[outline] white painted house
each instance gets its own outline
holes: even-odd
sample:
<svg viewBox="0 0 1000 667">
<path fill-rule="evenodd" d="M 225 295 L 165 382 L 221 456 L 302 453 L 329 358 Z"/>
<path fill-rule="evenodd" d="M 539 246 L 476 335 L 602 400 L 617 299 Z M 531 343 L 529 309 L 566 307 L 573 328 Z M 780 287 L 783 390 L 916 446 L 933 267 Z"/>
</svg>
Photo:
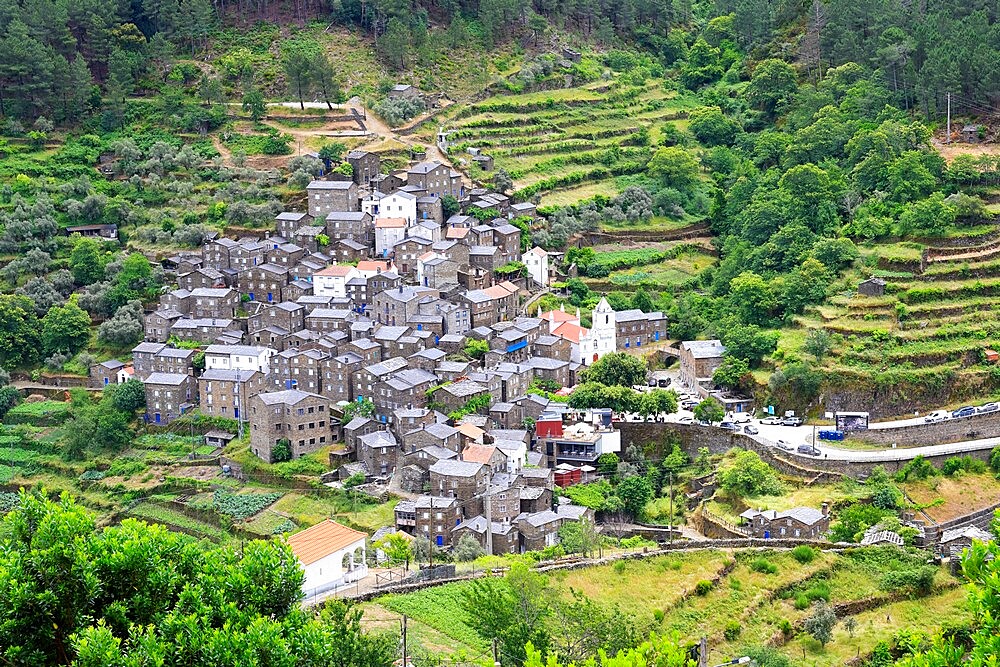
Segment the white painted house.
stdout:
<svg viewBox="0 0 1000 667">
<path fill-rule="evenodd" d="M 260 372 L 266 375 L 269 371 L 269 360 L 278 352 L 271 348 L 260 346 L 230 345 L 212 344 L 205 349 L 205 370 L 252 370 Z"/>
<path fill-rule="evenodd" d="M 346 283 L 356 277 L 361 277 L 361 273 L 353 265 L 332 265 L 312 274 L 313 294 L 317 296 L 329 296 L 340 298 L 346 298 Z"/>
<path fill-rule="evenodd" d="M 342 585 L 356 581 L 367 576 L 366 545 L 367 535 L 328 519 L 289 537 L 288 542 L 294 554 L 303 566 L 305 577 L 303 584 L 303 592 L 307 598 Z"/>
<path fill-rule="evenodd" d="M 393 193 L 385 196 L 379 201 L 377 213 L 372 216 L 383 217 L 402 218 L 406 220 L 408 225 L 412 225 L 417 217 L 417 197 L 409 192 L 401 191 L 397 191 Z"/>
<path fill-rule="evenodd" d="M 407 222 L 405 218 L 399 217 L 380 217 L 375 219 L 375 239 L 376 253 L 381 256 L 385 256 L 394 246 L 405 238 L 407 227 Z"/>
<path fill-rule="evenodd" d="M 540 286 L 548 286 L 549 282 L 549 258 L 547 252 L 536 246 L 522 255 L 522 261 L 526 266 L 529 276 Z"/>
<path fill-rule="evenodd" d="M 591 331 L 593 342 L 592 352 L 588 351 L 593 362 L 605 355 L 617 351 L 617 336 L 616 313 L 603 296 L 593 311 Z"/>
</svg>

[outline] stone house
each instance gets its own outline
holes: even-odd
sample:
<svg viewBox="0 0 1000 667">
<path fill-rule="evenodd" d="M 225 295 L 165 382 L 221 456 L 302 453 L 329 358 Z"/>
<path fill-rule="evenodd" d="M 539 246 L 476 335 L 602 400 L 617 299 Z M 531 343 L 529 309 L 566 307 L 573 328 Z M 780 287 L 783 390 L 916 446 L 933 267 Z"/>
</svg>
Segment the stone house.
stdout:
<svg viewBox="0 0 1000 667">
<path fill-rule="evenodd" d="M 628 349 L 658 342 L 667 338 L 666 319 L 665 315 L 659 311 L 644 313 L 636 308 L 617 312 L 615 317 L 616 333 L 616 344 L 618 350 Z"/>
<path fill-rule="evenodd" d="M 343 427 L 344 435 L 344 443 L 348 451 L 355 452 L 359 451 L 360 442 L 360 438 L 370 433 L 376 432 L 382 429 L 382 425 L 373 419 L 366 417 L 359 416 L 354 418 Z"/>
<path fill-rule="evenodd" d="M 461 450 L 462 445 L 460 432 L 454 427 L 441 423 L 432 422 L 411 430 L 405 431 L 402 436 L 403 450 L 409 452 L 416 451 L 428 447 L 436 446 L 458 454 Z M 427 412 L 433 416 L 432 411 Z M 398 429 L 403 430 L 402 425 Z"/>
<path fill-rule="evenodd" d="M 753 537 L 776 539 L 799 539 L 822 540 L 830 529 L 830 518 L 825 503 L 822 511 L 806 507 L 799 507 L 780 512 L 769 510 L 762 511 L 750 509 L 739 515 L 744 521 L 747 529 Z"/>
<path fill-rule="evenodd" d="M 702 341 L 683 341 L 679 347 L 680 369 L 680 379 L 681 383 L 693 389 L 699 386 L 712 384 L 711 378 L 715 370 L 722 364 L 725 348 L 718 339 Z"/>
<path fill-rule="evenodd" d="M 443 205 L 440 197 L 428 196 L 422 196 L 417 199 L 416 206 L 418 220 L 432 221 L 436 223 L 439 231 L 444 220 L 443 209 Z"/>
<path fill-rule="evenodd" d="M 273 390 L 296 389 L 315 394 L 324 394 L 322 390 L 322 365 L 328 355 L 323 351 L 316 349 L 308 349 L 302 350 L 291 348 L 273 356 L 271 360 L 271 368 L 268 378 L 268 384 Z"/>
<path fill-rule="evenodd" d="M 395 471 L 399 448 L 395 438 L 388 430 L 377 430 L 359 437 L 357 453 L 359 461 L 364 463 L 369 473 L 376 478 L 386 478 Z"/>
<path fill-rule="evenodd" d="M 402 284 L 402 278 L 394 271 L 386 271 L 381 273 L 355 278 L 345 284 L 347 296 L 351 301 L 353 306 L 361 312 L 366 312 L 372 304 L 375 295 L 390 290 L 397 290 Z"/>
<path fill-rule="evenodd" d="M 146 420 L 155 424 L 168 423 L 179 417 L 194 406 L 195 392 L 193 377 L 186 374 L 153 372 L 143 380 L 146 397 Z"/>
<path fill-rule="evenodd" d="M 538 337 L 533 346 L 535 354 L 568 362 L 572 361 L 572 346 L 570 341 L 564 337 L 548 335 L 543 335 Z"/>
<path fill-rule="evenodd" d="M 352 341 L 344 346 L 346 352 L 356 354 L 361 357 L 365 365 L 380 363 L 383 359 L 381 346 L 368 338 L 360 338 Z"/>
<path fill-rule="evenodd" d="M 301 227 L 295 230 L 292 235 L 291 240 L 295 245 L 304 249 L 311 253 L 317 252 L 320 248 L 319 241 L 319 235 L 325 235 L 325 228 L 322 226 L 315 226 L 311 225 Z"/>
<path fill-rule="evenodd" d="M 406 286 L 400 285 L 395 289 L 390 289 L 380 292 L 376 292 L 372 301 L 372 311 L 371 315 L 375 320 L 384 325 L 395 326 L 402 326 L 414 315 L 418 312 L 419 302 L 421 298 L 429 294 L 424 290 Z"/>
<path fill-rule="evenodd" d="M 508 223 L 494 227 L 494 244 L 499 247 L 502 259 L 504 263 L 520 261 L 521 257 L 521 229 Z"/>
<path fill-rule="evenodd" d="M 370 255 L 370 245 L 356 241 L 352 239 L 343 239 L 333 242 L 329 248 L 330 253 L 334 256 L 335 260 L 340 263 L 352 263 L 363 259 L 367 259 Z"/>
<path fill-rule="evenodd" d="M 290 301 L 283 301 L 279 303 L 263 303 L 258 311 L 248 317 L 248 331 L 252 333 L 260 331 L 269 327 L 277 327 L 288 333 L 294 332 L 304 328 L 305 308 L 300 304 Z"/>
<path fill-rule="evenodd" d="M 444 497 L 455 497 L 462 501 L 468 514 L 474 515 L 482 513 L 482 496 L 486 489 L 486 484 L 489 473 L 489 469 L 481 463 L 475 463 L 456 460 L 441 460 L 429 468 L 431 492 Z"/>
<path fill-rule="evenodd" d="M 230 257 L 232 249 L 238 245 L 236 241 L 225 237 L 216 239 L 205 244 L 202 249 L 203 259 L 203 263 L 206 268 L 212 268 L 218 270 L 227 269 L 231 268 L 231 261 Z"/>
<path fill-rule="evenodd" d="M 437 423 L 437 416 L 435 412 L 426 408 L 400 408 L 392 412 L 391 427 L 400 439 L 408 432 L 420 429 L 431 424 Z"/>
<path fill-rule="evenodd" d="M 270 303 L 283 301 L 282 290 L 288 283 L 290 279 L 289 269 L 275 264 L 264 264 L 240 271 L 238 275 L 238 284 L 240 293 L 248 296 L 251 301 L 259 300 Z"/>
<path fill-rule="evenodd" d="M 254 370 L 224 370 L 212 369 L 204 372 L 198 379 L 201 412 L 206 415 L 232 419 L 248 420 L 247 408 L 250 404 L 250 398 L 266 388 L 265 374 Z"/>
<path fill-rule="evenodd" d="M 89 386 L 92 388 L 102 388 L 112 384 L 119 384 L 119 377 L 126 364 L 116 359 L 93 364 L 89 370 Z"/>
<path fill-rule="evenodd" d="M 452 543 L 453 528 L 461 523 L 463 515 L 462 503 L 453 497 L 422 495 L 411 501 L 404 501 L 408 504 L 399 503 L 402 507 L 396 507 L 397 527 L 415 536 L 421 536 L 442 548 L 450 547 Z"/>
<path fill-rule="evenodd" d="M 517 518 L 515 524 L 520 534 L 519 550 L 522 554 L 527 551 L 539 551 L 559 543 L 558 531 L 563 522 L 563 518 L 550 509 L 532 514 L 523 515 Z"/>
<path fill-rule="evenodd" d="M 325 181 L 315 180 L 307 185 L 308 208 L 309 214 L 315 218 L 324 218 L 329 213 L 335 211 L 359 211 L 358 185 L 352 181 Z"/>
<path fill-rule="evenodd" d="M 353 388 L 355 373 L 360 370 L 365 362 L 361 357 L 353 352 L 345 352 L 335 356 L 327 356 L 320 361 L 320 370 L 321 376 L 320 393 L 334 403 L 342 401 L 352 401 L 357 398 Z"/>
<path fill-rule="evenodd" d="M 873 277 L 859 283 L 858 289 L 858 293 L 865 296 L 878 297 L 885 295 L 886 281 L 880 278 Z"/>
<path fill-rule="evenodd" d="M 410 168 L 407 173 L 407 185 L 421 189 L 426 195 L 440 198 L 446 195 L 450 195 L 458 199 L 463 199 L 464 189 L 461 183 L 461 175 L 446 165 L 436 161 L 422 162 Z"/>
<path fill-rule="evenodd" d="M 329 419 L 329 401 L 323 396 L 293 389 L 276 392 L 265 392 L 253 396 L 250 401 L 250 446 L 255 455 L 268 462 L 273 462 L 273 449 L 279 440 L 287 440 L 291 451 L 291 458 L 295 459 L 325 446 L 332 441 Z"/>
<path fill-rule="evenodd" d="M 342 240 L 352 240 L 370 246 L 374 240 L 374 222 L 371 214 L 358 211 L 351 212 L 343 211 L 330 212 L 326 217 L 326 233 L 332 242 Z"/>
<path fill-rule="evenodd" d="M 492 535 L 492 555 L 500 556 L 517 552 L 519 545 L 519 532 L 513 524 L 493 521 L 490 527 Z M 457 525 L 452 532 L 452 538 L 455 543 L 466 534 L 472 535 L 485 550 L 487 546 L 486 532 L 488 523 L 485 517 L 480 515 L 464 521 Z"/>
<path fill-rule="evenodd" d="M 191 291 L 200 288 L 222 288 L 226 287 L 225 276 L 222 272 L 212 268 L 200 268 L 189 272 L 177 275 L 178 288 Z"/>
<path fill-rule="evenodd" d="M 309 214 L 300 212 L 281 212 L 275 218 L 275 229 L 277 235 L 286 239 L 292 238 L 293 232 L 301 227 L 311 225 L 313 218 Z"/>
<path fill-rule="evenodd" d="M 392 357 L 377 363 L 369 365 L 358 370 L 355 376 L 355 394 L 370 399 L 374 398 L 375 386 L 380 382 L 387 379 L 395 373 L 407 367 L 408 363 L 403 357 Z"/>
<path fill-rule="evenodd" d="M 462 409 L 469 401 L 477 397 L 490 395 L 488 387 L 472 380 L 460 380 L 441 387 L 435 391 L 433 401 L 441 403 L 444 407 L 443 412 L 448 413 Z"/>
<path fill-rule="evenodd" d="M 421 94 L 419 90 L 413 86 L 408 84 L 395 84 L 388 92 L 388 97 L 392 99 L 399 99 L 416 100 L 421 98 Z"/>
<path fill-rule="evenodd" d="M 283 243 L 281 244 L 275 244 L 265 253 L 266 264 L 273 264 L 287 268 L 291 268 L 307 255 L 307 248 L 293 243 Z M 318 229 L 309 227 L 305 229 Z"/>
<path fill-rule="evenodd" d="M 492 272 L 504 264 L 502 252 L 499 247 L 492 245 L 478 245 L 470 247 L 469 255 L 469 262 L 470 266 L 485 271 Z"/>
<path fill-rule="evenodd" d="M 385 415 L 388 421 L 390 413 L 399 408 L 426 407 L 428 400 L 425 392 L 437 383 L 437 378 L 433 374 L 418 368 L 408 368 L 399 371 L 390 377 L 383 380 L 375 385 L 373 395 L 373 400 L 377 407 L 379 414 Z"/>
<path fill-rule="evenodd" d="M 261 242 L 256 240 L 243 240 L 230 248 L 229 259 L 230 257 L 230 264 L 229 268 L 238 272 L 253 267 L 266 263 L 266 253 L 268 246 Z"/>
<path fill-rule="evenodd" d="M 368 186 L 372 180 L 380 174 L 381 168 L 380 158 L 379 154 L 358 149 L 348 152 L 346 159 L 353 169 L 353 181 L 359 186 Z"/>
<path fill-rule="evenodd" d="M 169 338 L 172 328 L 176 323 L 184 318 L 183 314 L 173 309 L 167 308 L 161 308 L 144 317 L 144 340 L 148 342 L 159 343 L 165 343 Z"/>
</svg>

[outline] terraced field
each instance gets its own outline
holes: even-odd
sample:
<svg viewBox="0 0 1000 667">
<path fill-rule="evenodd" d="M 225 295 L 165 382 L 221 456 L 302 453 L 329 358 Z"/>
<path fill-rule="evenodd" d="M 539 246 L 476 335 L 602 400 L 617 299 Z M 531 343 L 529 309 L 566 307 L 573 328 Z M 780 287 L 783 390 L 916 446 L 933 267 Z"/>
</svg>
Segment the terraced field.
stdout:
<svg viewBox="0 0 1000 667">
<path fill-rule="evenodd" d="M 844 279 L 844 291 L 820 306 L 810 308 L 795 322 L 800 328 L 798 335 L 783 334 L 781 346 L 789 351 L 811 329 L 823 329 L 836 336 L 833 352 L 823 362 L 831 375 L 853 380 L 864 379 L 875 392 L 899 389 L 896 399 L 887 394 L 889 415 L 935 406 L 989 396 L 992 379 L 1000 375 L 997 365 L 986 360 L 986 350 L 1000 347 L 1000 311 L 996 298 L 1000 293 L 1000 231 L 994 226 L 980 226 L 968 229 L 968 234 L 923 242 L 912 241 L 861 248 L 867 266 Z M 887 282 L 885 296 L 861 296 L 855 290 L 859 281 L 873 274 Z M 909 405 L 901 399 L 910 390 Z"/>
<path fill-rule="evenodd" d="M 667 88 L 662 79 L 651 79 L 642 85 L 624 85 L 614 81 L 600 81 L 578 87 L 488 98 L 484 101 L 451 109 L 440 117 L 438 125 L 448 134 L 449 152 L 453 158 L 468 157 L 468 149 L 478 149 L 494 157 L 495 167 L 507 170 L 514 180 L 516 196 L 525 199 L 537 194 L 541 196 L 543 206 L 571 204 L 597 195 L 614 196 L 622 189 L 621 179 L 642 172 L 651 152 L 650 139 L 659 136 L 665 122 L 681 123 L 698 103 Z M 475 166 L 470 173 L 473 177 L 484 176 Z M 423 139 L 434 140 L 425 128 Z"/>
</svg>

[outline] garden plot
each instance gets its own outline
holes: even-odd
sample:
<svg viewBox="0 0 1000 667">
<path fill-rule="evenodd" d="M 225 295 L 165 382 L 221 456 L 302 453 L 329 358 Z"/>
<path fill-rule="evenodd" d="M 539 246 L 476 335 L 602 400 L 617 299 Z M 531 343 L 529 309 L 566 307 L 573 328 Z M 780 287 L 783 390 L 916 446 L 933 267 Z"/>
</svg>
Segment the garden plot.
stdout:
<svg viewBox="0 0 1000 667">
<path fill-rule="evenodd" d="M 450 151 L 453 156 L 463 155 L 470 148 L 482 150 L 495 158 L 495 166 L 511 173 L 519 199 L 541 194 L 545 206 L 570 204 L 596 195 L 615 196 L 622 188 L 613 184 L 617 177 L 641 173 L 651 153 L 649 135 L 660 122 L 682 118 L 698 104 L 665 88 L 662 79 L 651 79 L 641 86 L 601 82 L 581 87 L 516 95 L 498 96 L 461 108 L 441 120 L 453 143 Z"/>
</svg>

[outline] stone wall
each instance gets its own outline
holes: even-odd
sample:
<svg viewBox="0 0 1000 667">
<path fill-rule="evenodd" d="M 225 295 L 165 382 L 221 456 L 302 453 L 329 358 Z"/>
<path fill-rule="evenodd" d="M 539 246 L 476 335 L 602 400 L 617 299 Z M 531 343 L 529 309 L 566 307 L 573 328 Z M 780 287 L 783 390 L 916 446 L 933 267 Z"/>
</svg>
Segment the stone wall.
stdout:
<svg viewBox="0 0 1000 667">
<path fill-rule="evenodd" d="M 696 426 L 687 424 L 626 422 L 619 424 L 622 435 L 623 450 L 632 444 L 663 443 L 676 438 L 690 457 L 696 457 L 698 448 L 706 447 L 714 454 L 722 453 L 734 447 L 756 451 L 762 459 L 782 474 L 805 479 L 810 483 L 827 483 L 836 481 L 843 476 L 862 477 L 870 473 L 873 467 L 881 465 L 890 473 L 896 472 L 916 456 L 915 451 L 902 448 L 894 450 L 895 456 L 889 459 L 874 461 L 850 461 L 800 456 L 783 452 L 779 457 L 774 449 L 745 435 L 732 433 L 718 428 Z M 924 457 L 939 468 L 949 457 L 966 454 L 982 460 L 988 460 L 993 446 L 988 444 L 973 448 L 960 448 L 958 444 L 954 451 Z M 864 452 L 858 452 L 859 459 L 864 457 Z"/>
<path fill-rule="evenodd" d="M 850 436 L 855 439 L 874 444 L 890 446 L 894 443 L 901 446 L 918 445 L 938 445 L 978 439 L 1000 437 L 1000 411 L 957 419 L 951 419 L 941 422 L 884 429 L 872 429 L 851 432 Z"/>
</svg>

